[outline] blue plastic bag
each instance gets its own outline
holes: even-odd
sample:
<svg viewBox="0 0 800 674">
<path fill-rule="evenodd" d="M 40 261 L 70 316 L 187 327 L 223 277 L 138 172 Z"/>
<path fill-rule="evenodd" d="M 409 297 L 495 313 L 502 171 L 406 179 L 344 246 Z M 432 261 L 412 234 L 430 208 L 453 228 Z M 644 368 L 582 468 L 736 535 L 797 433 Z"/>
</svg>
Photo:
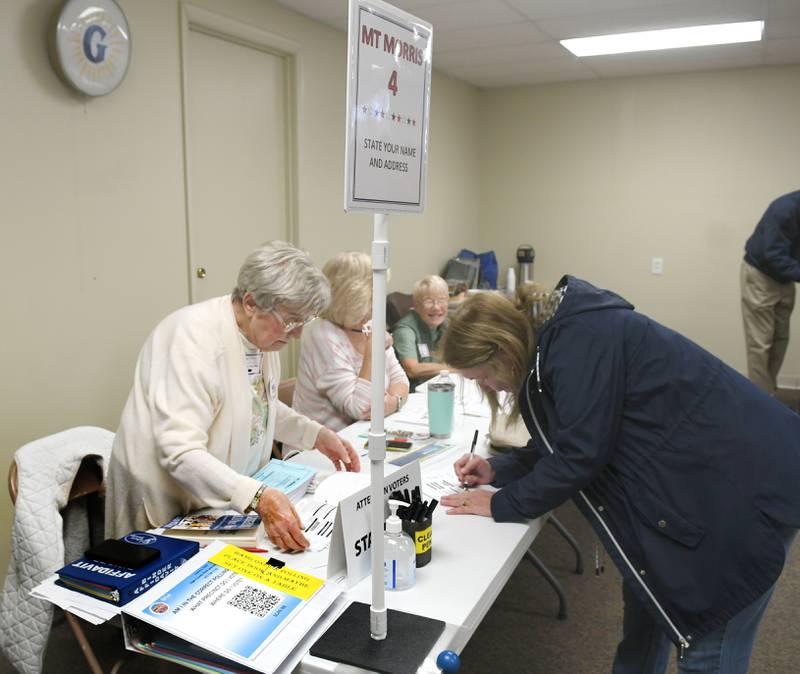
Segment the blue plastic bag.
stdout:
<svg viewBox="0 0 800 674">
<path fill-rule="evenodd" d="M 497 289 L 498 265 L 494 251 L 488 251 L 483 253 L 477 254 L 467 249 L 463 249 L 459 252 L 457 257 L 464 259 L 478 259 L 480 264 L 480 274 L 479 287 L 489 289 Z"/>
</svg>

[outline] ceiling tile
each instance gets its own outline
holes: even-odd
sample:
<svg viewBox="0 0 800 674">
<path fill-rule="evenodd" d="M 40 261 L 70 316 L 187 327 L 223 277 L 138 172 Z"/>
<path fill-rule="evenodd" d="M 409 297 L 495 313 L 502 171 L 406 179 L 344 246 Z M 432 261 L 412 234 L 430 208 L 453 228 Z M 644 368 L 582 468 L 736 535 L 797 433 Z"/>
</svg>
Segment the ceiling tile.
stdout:
<svg viewBox="0 0 800 674">
<path fill-rule="evenodd" d="M 390 3 L 391 4 L 410 13 L 414 13 L 414 10 L 424 7 L 449 4 L 453 4 L 453 2 L 459 0 L 391 0 Z"/>
<path fill-rule="evenodd" d="M 395 5 L 432 23 L 434 27 L 434 65 L 438 70 L 479 86 L 510 86 L 601 77 L 658 74 L 685 71 L 800 63 L 800 0 L 389 0 Z M 723 46 L 576 59 L 558 44 L 557 39 L 597 34 L 758 19 L 766 18 L 765 41 L 757 44 Z M 347 30 L 347 0 L 277 0 L 284 6 L 343 31 Z"/>
<path fill-rule="evenodd" d="M 672 2 L 686 2 L 686 0 L 507 0 L 508 4 L 527 17 L 534 20 L 552 18 L 567 17 L 585 14 L 594 14 L 634 8 L 647 8 Z"/>
<path fill-rule="evenodd" d="M 776 18 L 787 17 L 800 17 L 800 1 L 796 0 L 768 0 L 768 16 Z"/>
<path fill-rule="evenodd" d="M 328 19 L 335 18 L 347 17 L 348 13 L 348 4 L 347 0 L 277 0 L 278 3 L 288 8 L 316 19 L 316 20 L 324 22 Z"/>
<path fill-rule="evenodd" d="M 768 19 L 765 24 L 764 37 L 765 40 L 780 38 L 786 38 L 795 37 L 800 44 L 800 17 L 797 18 Z"/>
<path fill-rule="evenodd" d="M 527 73 L 540 75 L 569 74 L 577 75 L 582 74 L 591 76 L 592 72 L 588 66 L 577 59 L 571 61 L 546 61 L 518 62 L 510 64 L 484 64 L 466 67 L 452 66 L 447 67 L 446 71 L 460 74 L 473 73 L 477 76 L 485 77 L 490 76 L 501 78 L 508 76 L 518 77 Z"/>
<path fill-rule="evenodd" d="M 547 35 L 541 31 L 531 22 L 523 21 L 516 23 L 484 27 L 455 30 L 434 30 L 434 53 L 497 46 L 537 42 L 550 39 Z"/>
<path fill-rule="evenodd" d="M 434 37 L 437 27 L 453 30 L 469 28 L 479 28 L 487 26 L 508 24 L 524 20 L 524 17 L 500 0 L 461 0 L 447 4 L 414 8 L 415 15 L 431 23 L 434 27 Z"/>
<path fill-rule="evenodd" d="M 552 42 L 542 42 L 525 45 L 519 45 L 447 52 L 434 56 L 434 65 L 445 66 L 464 66 L 503 63 L 512 63 L 522 61 L 532 62 L 538 60 L 561 60 L 566 61 L 576 58 L 559 45 Z"/>
<path fill-rule="evenodd" d="M 791 39 L 774 39 L 765 41 L 765 63 L 769 65 L 787 64 L 800 62 L 800 41 L 796 37 Z"/>
</svg>

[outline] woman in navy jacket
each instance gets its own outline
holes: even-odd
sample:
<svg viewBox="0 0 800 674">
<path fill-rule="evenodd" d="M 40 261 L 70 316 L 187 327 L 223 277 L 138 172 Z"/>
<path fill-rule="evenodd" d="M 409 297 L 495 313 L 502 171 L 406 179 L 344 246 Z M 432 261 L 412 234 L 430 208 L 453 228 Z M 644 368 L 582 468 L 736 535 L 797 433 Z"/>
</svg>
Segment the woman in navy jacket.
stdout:
<svg viewBox="0 0 800 674">
<path fill-rule="evenodd" d="M 495 484 L 499 491 L 474 490 L 442 499 L 451 514 L 490 515 L 499 522 L 539 517 L 573 497 L 622 573 L 625 605 L 624 634 L 615 658 L 613 674 L 660 674 L 667 666 L 671 642 L 679 646 L 679 671 L 745 673 L 756 631 L 800 521 L 800 418 L 698 345 L 641 314 L 619 296 L 567 275 L 553 292 L 542 324 L 536 327 L 530 308 L 519 310 L 503 297 L 487 293 L 469 298 L 452 321 L 443 345 L 444 360 L 481 385 L 496 413 L 498 391 L 511 391 L 511 416 L 521 413 L 532 438 L 527 447 L 489 460 L 464 455 L 455 465 L 457 476 L 467 484 Z"/>
</svg>

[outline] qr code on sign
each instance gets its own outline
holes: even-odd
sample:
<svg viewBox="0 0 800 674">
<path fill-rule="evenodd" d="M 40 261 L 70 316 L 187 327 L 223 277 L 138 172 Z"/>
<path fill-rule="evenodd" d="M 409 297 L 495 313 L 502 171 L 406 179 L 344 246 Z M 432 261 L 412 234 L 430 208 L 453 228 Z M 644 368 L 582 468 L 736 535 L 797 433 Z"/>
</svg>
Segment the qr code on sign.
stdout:
<svg viewBox="0 0 800 674">
<path fill-rule="evenodd" d="M 266 591 L 251 587 L 246 587 L 230 598 L 227 603 L 232 606 L 248 613 L 258 618 L 262 618 L 268 615 L 281 601 L 279 597 Z"/>
</svg>

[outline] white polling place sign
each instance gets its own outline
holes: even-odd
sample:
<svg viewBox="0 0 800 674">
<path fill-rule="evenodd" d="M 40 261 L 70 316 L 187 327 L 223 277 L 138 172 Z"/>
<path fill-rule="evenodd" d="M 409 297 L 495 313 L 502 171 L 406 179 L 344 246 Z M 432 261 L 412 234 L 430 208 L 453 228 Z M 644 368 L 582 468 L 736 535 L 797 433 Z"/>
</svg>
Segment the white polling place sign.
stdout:
<svg viewBox="0 0 800 674">
<path fill-rule="evenodd" d="M 347 584 L 351 587 L 371 573 L 371 539 L 370 504 L 371 500 L 370 485 L 342 499 L 339 503 L 330 544 L 327 571 L 327 578 L 334 577 L 346 569 Z M 421 489 L 421 473 L 419 459 L 394 471 L 384 477 L 383 493 L 385 503 L 391 493 L 397 490 L 410 492 L 416 488 Z M 389 515 L 388 508 L 384 507 L 385 517 Z"/>
<path fill-rule="evenodd" d="M 425 203 L 431 63 L 432 25 L 379 0 L 350 0 L 349 25 L 345 183 L 345 210 L 357 210 L 423 212 Z"/>
</svg>

